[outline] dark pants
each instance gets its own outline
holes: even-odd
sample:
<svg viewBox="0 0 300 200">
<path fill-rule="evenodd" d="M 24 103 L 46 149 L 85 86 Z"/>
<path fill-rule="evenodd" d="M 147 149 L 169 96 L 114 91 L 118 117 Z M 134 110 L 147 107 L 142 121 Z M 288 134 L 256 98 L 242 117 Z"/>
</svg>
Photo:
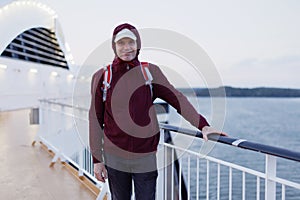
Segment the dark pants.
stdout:
<svg viewBox="0 0 300 200">
<path fill-rule="evenodd" d="M 136 200 L 155 200 L 156 192 L 156 182 L 158 175 L 156 163 L 156 155 L 152 154 L 144 157 L 133 159 L 126 159 L 122 158 L 112 155 L 105 154 L 106 163 L 106 167 L 108 172 L 108 178 L 109 184 L 112 200 L 130 200 L 132 193 L 132 184 L 134 184 L 134 191 Z"/>
<path fill-rule="evenodd" d="M 156 182 L 158 174 L 157 171 L 148 172 L 142 173 L 133 173 L 120 171 L 109 167 L 107 167 L 109 184 L 112 200 L 129 200 L 131 199 L 132 191 L 132 180 L 134 184 L 134 191 L 136 200 L 155 200 Z"/>
</svg>

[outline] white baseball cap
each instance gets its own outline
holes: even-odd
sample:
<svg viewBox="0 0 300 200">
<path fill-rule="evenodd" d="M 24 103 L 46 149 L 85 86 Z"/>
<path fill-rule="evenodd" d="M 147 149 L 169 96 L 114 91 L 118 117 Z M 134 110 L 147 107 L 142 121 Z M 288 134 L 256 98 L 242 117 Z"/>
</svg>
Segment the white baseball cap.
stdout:
<svg viewBox="0 0 300 200">
<path fill-rule="evenodd" d="M 116 42 L 123 38 L 128 37 L 126 38 L 131 38 L 131 39 L 136 41 L 137 38 L 136 37 L 134 33 L 128 29 L 124 29 L 122 30 L 118 33 L 117 34 L 115 38 L 114 42 Z"/>
</svg>

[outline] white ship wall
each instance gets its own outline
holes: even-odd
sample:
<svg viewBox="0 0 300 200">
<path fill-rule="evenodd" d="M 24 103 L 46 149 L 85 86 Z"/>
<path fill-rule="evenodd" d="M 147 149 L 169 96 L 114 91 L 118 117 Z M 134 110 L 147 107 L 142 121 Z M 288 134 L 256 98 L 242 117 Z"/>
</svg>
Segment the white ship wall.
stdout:
<svg viewBox="0 0 300 200">
<path fill-rule="evenodd" d="M 72 96 L 73 88 L 75 81 L 74 77 L 71 75 L 70 71 L 65 69 L 48 65 L 34 63 L 0 57 L 0 111 L 7 110 L 11 110 L 23 108 L 34 107 L 38 107 L 38 99 L 45 98 L 59 98 L 70 97 Z"/>
</svg>

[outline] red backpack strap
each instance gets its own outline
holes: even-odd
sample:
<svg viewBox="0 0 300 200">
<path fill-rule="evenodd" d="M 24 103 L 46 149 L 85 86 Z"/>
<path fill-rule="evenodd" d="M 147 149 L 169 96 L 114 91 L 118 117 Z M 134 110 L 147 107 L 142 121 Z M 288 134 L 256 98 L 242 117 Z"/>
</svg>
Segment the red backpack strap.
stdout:
<svg viewBox="0 0 300 200">
<path fill-rule="evenodd" d="M 152 88 L 152 82 L 153 78 L 150 72 L 149 67 L 149 63 L 147 62 L 141 62 L 141 65 L 140 63 L 142 73 L 145 80 L 145 85 L 149 85 L 151 91 L 151 95 L 153 95 Z"/>
<path fill-rule="evenodd" d="M 144 83 L 147 85 L 151 85 L 151 83 L 153 79 L 149 69 L 149 63 L 147 62 L 141 62 L 141 68 L 143 76 L 146 82 Z"/>
<path fill-rule="evenodd" d="M 108 65 L 108 67 L 107 65 L 104 71 L 104 77 L 102 85 L 103 95 L 103 102 L 105 102 L 106 101 L 107 91 L 110 87 L 110 85 L 112 78 L 112 65 Z"/>
</svg>

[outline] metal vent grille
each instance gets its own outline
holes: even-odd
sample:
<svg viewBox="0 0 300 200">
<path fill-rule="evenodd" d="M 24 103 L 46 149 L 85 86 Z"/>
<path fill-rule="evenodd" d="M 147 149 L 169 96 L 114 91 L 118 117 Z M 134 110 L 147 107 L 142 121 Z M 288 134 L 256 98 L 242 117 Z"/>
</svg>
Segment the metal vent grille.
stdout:
<svg viewBox="0 0 300 200">
<path fill-rule="evenodd" d="M 32 62 L 50 65 L 67 69 L 69 69 L 66 59 L 64 54 L 60 48 L 54 33 L 47 29 L 43 28 L 33 28 L 24 32 L 16 37 L 6 48 L 1 55 L 2 56 Z"/>
</svg>

